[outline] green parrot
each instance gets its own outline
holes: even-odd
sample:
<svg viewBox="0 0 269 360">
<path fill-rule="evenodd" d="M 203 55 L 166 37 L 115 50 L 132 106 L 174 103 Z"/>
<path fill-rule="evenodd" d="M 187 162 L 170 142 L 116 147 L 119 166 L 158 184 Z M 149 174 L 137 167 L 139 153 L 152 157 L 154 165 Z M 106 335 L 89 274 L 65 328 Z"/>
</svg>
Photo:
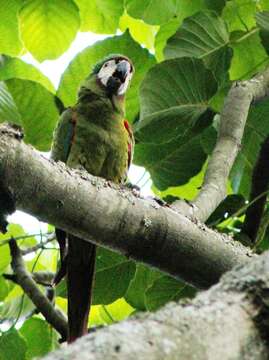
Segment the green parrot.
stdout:
<svg viewBox="0 0 269 360">
<path fill-rule="evenodd" d="M 77 102 L 75 106 L 67 108 L 62 114 L 54 133 L 51 155 L 52 160 L 65 162 L 71 168 L 82 168 L 93 175 L 102 177 L 119 184 L 126 180 L 128 169 L 132 160 L 134 140 L 131 129 L 124 116 L 125 112 L 125 94 L 134 72 L 133 64 L 128 58 L 122 55 L 110 55 L 95 65 L 91 73 L 82 84 L 79 90 Z M 54 281 L 56 285 L 66 274 L 67 280 L 68 306 L 68 342 L 72 342 L 88 332 L 87 326 L 91 303 L 92 290 L 95 268 L 96 246 L 56 228 L 56 236 L 59 243 L 61 260 L 61 265 Z"/>
</svg>

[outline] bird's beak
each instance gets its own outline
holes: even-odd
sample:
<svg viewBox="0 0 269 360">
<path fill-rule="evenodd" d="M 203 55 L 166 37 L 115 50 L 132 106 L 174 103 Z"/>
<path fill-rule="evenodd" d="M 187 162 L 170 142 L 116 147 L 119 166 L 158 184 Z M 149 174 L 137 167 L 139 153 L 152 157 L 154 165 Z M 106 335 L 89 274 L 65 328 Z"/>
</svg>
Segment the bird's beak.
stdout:
<svg viewBox="0 0 269 360">
<path fill-rule="evenodd" d="M 129 73 L 130 69 L 130 65 L 127 61 L 123 60 L 118 64 L 115 72 L 114 72 L 113 76 L 117 78 L 122 82 L 120 83 L 124 83 L 126 78 Z"/>
</svg>

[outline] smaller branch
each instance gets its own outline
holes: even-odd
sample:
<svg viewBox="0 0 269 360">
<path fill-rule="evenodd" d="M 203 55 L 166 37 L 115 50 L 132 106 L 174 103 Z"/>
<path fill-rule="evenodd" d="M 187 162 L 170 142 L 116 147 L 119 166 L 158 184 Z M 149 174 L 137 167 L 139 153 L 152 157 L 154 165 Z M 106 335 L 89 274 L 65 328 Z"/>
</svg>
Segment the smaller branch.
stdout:
<svg viewBox="0 0 269 360">
<path fill-rule="evenodd" d="M 230 90 L 225 101 L 220 120 L 220 128 L 216 145 L 211 157 L 210 157 L 203 184 L 200 192 L 190 205 L 180 200 L 175 202 L 174 205 L 179 211 L 187 216 L 194 217 L 204 223 L 226 196 L 226 189 L 228 177 L 237 155 L 240 148 L 246 121 L 251 103 L 255 103 L 263 99 L 268 96 L 269 82 L 269 67 L 263 73 L 247 81 L 241 81 L 234 84 Z"/>
<path fill-rule="evenodd" d="M 54 237 L 50 240 L 56 239 L 55 238 L 54 232 L 48 232 L 50 233 L 40 234 L 42 233 L 33 234 L 29 234 L 16 237 L 11 237 L 0 242 L 0 247 L 5 245 L 9 243 L 12 240 L 16 241 L 26 239 L 37 236 L 52 236 Z"/>
<path fill-rule="evenodd" d="M 21 253 L 23 256 L 29 254 L 33 252 L 35 252 L 40 249 L 45 249 L 45 245 L 55 240 L 55 234 L 53 233 L 44 241 L 42 241 L 36 245 L 32 247 L 28 248 L 24 250 L 21 250 Z"/>
<path fill-rule="evenodd" d="M 32 277 L 25 267 L 20 249 L 19 248 L 14 240 L 10 240 L 9 245 L 12 258 L 11 265 L 15 275 L 18 283 L 34 304 L 37 308 L 42 314 L 48 322 L 50 324 L 59 332 L 63 339 L 66 339 L 67 335 L 67 322 L 63 314 L 59 311 L 54 308 L 52 304 L 42 292 L 40 291 Z"/>
<path fill-rule="evenodd" d="M 43 286 L 47 286 L 51 287 L 52 285 L 53 280 L 55 276 L 55 273 L 48 271 L 41 271 L 37 272 L 29 273 L 29 275 L 31 275 L 34 281 L 38 284 Z M 7 280 L 11 281 L 17 284 L 18 284 L 17 275 L 13 274 L 3 274 L 3 277 Z"/>
</svg>

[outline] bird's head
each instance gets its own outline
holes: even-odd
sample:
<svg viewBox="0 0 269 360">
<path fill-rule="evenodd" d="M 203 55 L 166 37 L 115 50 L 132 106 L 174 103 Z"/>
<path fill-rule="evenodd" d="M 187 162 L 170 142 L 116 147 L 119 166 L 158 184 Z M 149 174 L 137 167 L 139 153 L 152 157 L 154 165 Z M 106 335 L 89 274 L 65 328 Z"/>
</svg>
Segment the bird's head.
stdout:
<svg viewBox="0 0 269 360">
<path fill-rule="evenodd" d="M 96 77 L 98 82 L 105 88 L 107 92 L 110 96 L 115 95 L 115 96 L 124 95 L 127 89 L 134 72 L 134 68 L 132 62 L 125 56 L 119 54 L 115 55 L 110 55 L 95 65 L 93 73 Z"/>
</svg>

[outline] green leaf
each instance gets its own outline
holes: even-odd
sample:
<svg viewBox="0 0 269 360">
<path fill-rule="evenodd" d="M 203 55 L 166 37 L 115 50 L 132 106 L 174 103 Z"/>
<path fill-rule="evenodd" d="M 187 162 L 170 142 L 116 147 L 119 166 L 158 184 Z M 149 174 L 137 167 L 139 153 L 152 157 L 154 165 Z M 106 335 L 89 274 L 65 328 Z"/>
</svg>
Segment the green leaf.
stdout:
<svg viewBox="0 0 269 360">
<path fill-rule="evenodd" d="M 155 61 L 154 57 L 145 49 L 142 49 L 131 37 L 127 31 L 123 35 L 105 39 L 87 48 L 75 57 L 62 76 L 57 94 L 67 107 L 75 104 L 80 83 L 88 76 L 95 64 L 110 53 L 121 53 L 129 57 L 134 64 L 136 70 L 132 80 L 130 88 L 127 93 L 126 98 L 126 116 L 129 121 L 133 121 L 137 115 L 139 110 L 139 104 L 137 96 L 138 89 L 148 69 L 154 65 Z"/>
<path fill-rule="evenodd" d="M 192 200 L 198 193 L 201 186 L 203 182 L 205 172 L 203 167 L 203 169 L 198 174 L 190 179 L 185 185 L 174 187 L 170 187 L 163 191 L 161 191 L 154 186 L 152 188 L 153 192 L 159 197 L 165 200 L 166 201 L 172 198 L 175 202 L 176 199 L 181 199 Z"/>
<path fill-rule="evenodd" d="M 25 62 L 18 58 L 13 58 L 9 56 L 4 56 L 4 55 L 0 57 L 0 80 L 6 80 L 16 78 L 28 80 L 32 80 L 40 83 L 50 91 L 55 92 L 54 87 L 49 79 L 40 71 L 34 66 Z"/>
<path fill-rule="evenodd" d="M 126 257 L 115 252 L 108 250 L 104 248 L 99 247 L 97 248 L 96 261 L 96 272 L 112 267 L 126 261 L 127 259 Z"/>
<path fill-rule="evenodd" d="M 205 3 L 208 9 L 216 11 L 220 15 L 225 5 L 226 1 L 227 0 L 205 0 Z"/>
<path fill-rule="evenodd" d="M 17 107 L 10 93 L 6 84 L 2 81 L 0 81 L 0 122 L 9 122 L 19 124 L 21 123 L 21 117 Z"/>
<path fill-rule="evenodd" d="M 154 311 L 156 310 L 170 301 L 176 301 L 184 297 L 193 297 L 195 293 L 195 289 L 169 276 L 164 276 L 159 278 L 154 282 L 152 286 L 148 288 L 145 295 L 146 297 L 146 306 L 149 311 Z"/>
<path fill-rule="evenodd" d="M 241 194 L 247 199 L 250 191 L 252 172 L 260 149 L 260 145 L 269 134 L 269 119 L 268 115 L 269 111 L 269 104 L 268 100 L 265 100 L 254 107 L 251 107 L 248 117 L 240 151 L 232 169 L 230 176 L 234 192 Z"/>
<path fill-rule="evenodd" d="M 0 276 L 0 302 L 2 302 L 7 296 L 10 290 L 9 281 L 5 280 L 6 279 L 2 276 Z M 1 252 L 1 248 L 0 250 Z"/>
<path fill-rule="evenodd" d="M 252 28 L 256 26 L 255 15 L 256 9 L 256 5 L 255 1 L 251 0 L 234 0 L 226 2 L 224 10 L 223 8 L 222 17 L 226 23 L 230 32 L 237 31 L 237 30 L 248 31 Z"/>
<path fill-rule="evenodd" d="M 25 135 L 25 141 L 32 144 L 34 146 L 39 150 L 44 151 L 49 151 L 54 127 L 58 118 L 58 111 L 54 99 L 54 95 L 40 84 L 29 80 L 12 79 L 5 81 L 14 100 L 21 117 L 21 123 L 24 129 Z"/>
<path fill-rule="evenodd" d="M 200 171 L 206 159 L 206 155 L 203 150 L 201 140 L 202 131 L 211 123 L 213 115 L 207 108 L 207 102 L 216 90 L 216 83 L 210 71 L 205 68 L 201 60 L 183 58 L 170 60 L 157 65 L 149 71 L 141 87 L 141 119 L 136 128 L 136 135 L 140 142 L 136 146 L 134 162 L 138 165 L 144 166 L 150 173 L 155 186 L 160 190 L 173 186 L 178 186 L 184 184 Z M 195 113 L 192 109 L 201 110 Z"/>
<path fill-rule="evenodd" d="M 16 329 L 12 329 L 12 330 L 5 333 L 0 337 L 0 360 L 25 360 L 26 352 L 27 348 L 27 344 L 25 340 Z"/>
<path fill-rule="evenodd" d="M 0 20 L 1 18 L 0 25 L 0 54 L 5 54 L 15 56 L 19 54 L 22 48 L 22 46 L 19 35 L 17 13 L 20 7 L 22 2 L 19 0 L 10 0 L 8 1 L 4 0 L 0 0 Z"/>
<path fill-rule="evenodd" d="M 53 344 L 53 331 L 46 321 L 42 320 L 38 318 L 30 318 L 24 322 L 19 332 L 24 338 L 27 342 L 27 357 L 30 359 L 43 356 L 52 350 Z"/>
<path fill-rule="evenodd" d="M 180 137 L 166 144 L 136 144 L 134 161 L 136 164 L 145 167 L 149 171 L 152 180 L 155 186 L 160 190 L 164 190 L 172 186 L 177 186 L 185 184 L 194 176 L 199 173 L 206 159 L 206 156 L 201 145 L 201 135 L 195 135 L 197 136 L 182 138 Z"/>
<path fill-rule="evenodd" d="M 160 28 L 155 38 L 155 55 L 158 61 L 163 61 L 164 57 L 163 51 L 166 45 L 168 39 L 173 35 L 174 35 L 178 28 L 181 22 L 181 20 L 177 18 L 170 20 L 166 23 L 160 26 Z"/>
<path fill-rule="evenodd" d="M 158 26 L 154 26 L 147 24 L 141 20 L 135 19 L 131 17 L 126 13 L 124 13 L 124 14 L 120 19 L 119 27 L 122 32 L 125 32 L 128 28 L 130 32 L 130 33 L 134 40 L 141 44 L 145 46 L 149 49 L 153 49 L 154 45 L 155 36 L 159 28 Z"/>
<path fill-rule="evenodd" d="M 154 66 L 147 74 L 140 88 L 140 97 L 141 111 L 140 120 L 136 127 L 136 136 L 140 141 L 159 145 L 172 140 L 179 136 L 184 136 L 188 130 L 194 126 L 197 121 L 207 109 L 209 100 L 215 93 L 217 89 L 217 85 L 211 72 L 205 68 L 201 60 L 189 58 L 181 58 L 179 59 L 168 60 Z"/>
<path fill-rule="evenodd" d="M 217 208 L 210 217 L 207 221 L 207 224 L 211 225 L 217 223 L 215 222 L 220 222 L 226 218 L 224 217 L 229 217 L 236 213 L 239 210 L 244 206 L 245 206 L 245 200 L 243 196 L 234 194 L 232 195 L 228 195 L 225 199 Z"/>
<path fill-rule="evenodd" d="M 75 0 L 78 6 L 80 11 L 81 23 L 81 31 L 90 31 L 101 34 L 108 34 L 115 33 L 118 27 L 119 19 L 123 12 L 123 0 L 90 0 L 92 1 L 84 0 Z"/>
<path fill-rule="evenodd" d="M 134 275 L 136 266 L 135 266 L 134 262 L 127 260 L 127 261 L 120 263 L 116 265 L 97 272 L 93 291 L 93 304 L 109 304 L 122 297 L 123 297 L 127 290 L 130 282 Z"/>
<path fill-rule="evenodd" d="M 71 0 L 26 0 L 23 5 L 19 13 L 21 35 L 25 45 L 29 52 L 40 62 L 47 59 L 55 59 L 66 51 L 75 37 L 80 25 L 79 11 L 75 3 Z"/>
<path fill-rule="evenodd" d="M 0 308 L 0 315 L 1 319 L 10 320 L 17 320 L 17 319 L 19 315 L 23 317 L 24 316 L 29 315 L 30 312 L 33 311 L 34 307 L 33 303 L 31 302 L 27 296 L 25 296 L 21 295 L 22 291 L 18 286 L 15 286 L 5 299 L 4 303 L 3 304 Z"/>
<path fill-rule="evenodd" d="M 178 13 L 179 0 L 167 0 L 163 1 L 153 0 L 125 0 L 125 6 L 127 11 L 129 15 L 135 18 L 141 19 L 147 23 L 152 25 L 156 25 L 161 24 L 167 21 Z"/>
<path fill-rule="evenodd" d="M 148 287 L 151 286 L 154 281 L 155 280 L 162 275 L 160 272 L 150 268 L 142 264 L 137 264 L 134 278 L 131 281 L 127 291 L 124 297 L 125 299 L 132 307 L 142 311 L 146 310 L 145 301 L 145 293 Z"/>
<path fill-rule="evenodd" d="M 156 36 L 155 41 L 155 47 L 156 57 L 159 61 L 163 60 L 163 50 L 165 46 L 167 41 L 176 31 L 186 17 L 188 17 L 205 8 L 203 0 L 194 0 L 190 2 L 189 0 L 181 0 L 178 5 L 179 6 L 177 17 L 170 20 L 166 23 L 162 24 L 159 31 Z"/>
<path fill-rule="evenodd" d="M 269 53 L 269 11 L 264 11 L 256 14 L 257 25 L 259 26 L 260 30 L 260 35 L 262 43 L 267 52 L 268 55 Z"/>
<path fill-rule="evenodd" d="M 212 54 L 225 47 L 229 41 L 229 35 L 224 21 L 213 12 L 209 11 L 202 11 L 184 20 L 181 26 L 175 34 L 168 40 L 167 45 L 164 51 L 166 58 L 186 57 L 194 57 L 198 58 L 205 57 Z"/>
<path fill-rule="evenodd" d="M 266 66 L 266 60 L 268 63 L 268 57 L 262 44 L 258 33 L 254 31 L 254 33 L 245 38 L 244 37 L 235 42 L 231 44 L 234 54 L 232 60 L 230 71 L 230 79 L 233 80 L 245 78 L 249 78 L 255 74 Z"/>
</svg>

